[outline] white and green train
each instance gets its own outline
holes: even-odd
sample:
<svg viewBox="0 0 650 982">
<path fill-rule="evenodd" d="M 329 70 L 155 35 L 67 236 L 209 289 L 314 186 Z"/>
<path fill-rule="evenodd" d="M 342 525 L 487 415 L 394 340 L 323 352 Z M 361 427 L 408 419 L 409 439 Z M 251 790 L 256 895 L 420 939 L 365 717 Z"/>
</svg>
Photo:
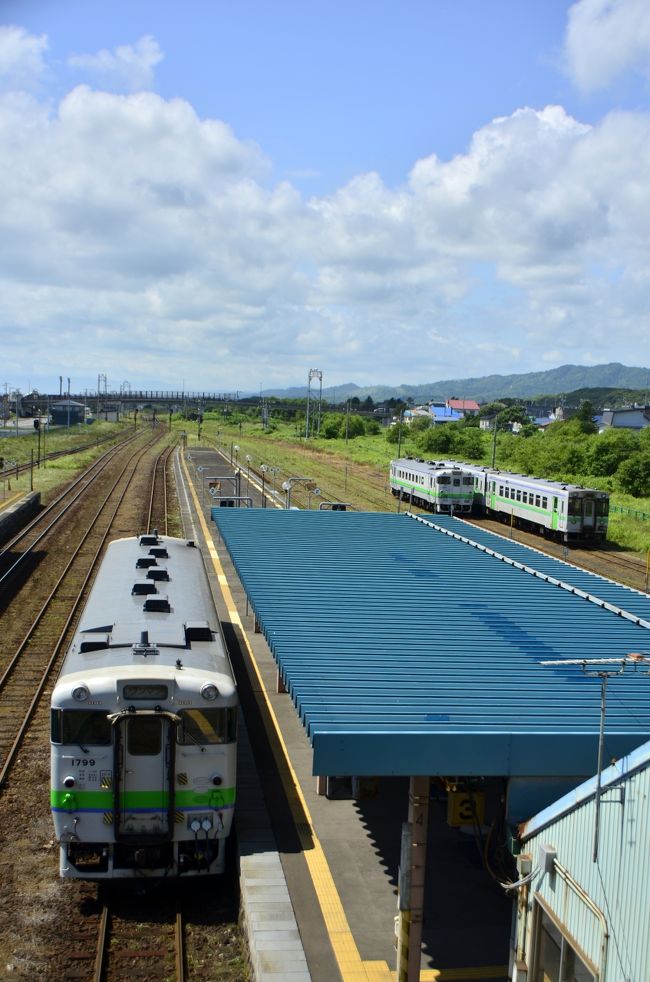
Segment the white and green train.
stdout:
<svg viewBox="0 0 650 982">
<path fill-rule="evenodd" d="M 60 874 L 64 877 L 92 879 L 194 876 L 222 873 L 235 804 L 238 701 L 233 674 L 200 550 L 190 541 L 153 534 L 113 541 L 106 552 L 52 694 L 51 705 L 51 807 L 60 853 Z"/>
<path fill-rule="evenodd" d="M 456 514 L 469 514 L 473 508 L 474 479 L 453 462 L 440 462 L 411 458 L 402 458 L 391 461 L 390 480 L 392 494 L 435 513 Z"/>
<path fill-rule="evenodd" d="M 497 518 L 513 525 L 531 530 L 567 543 L 596 543 L 604 541 L 607 534 L 609 507 L 609 496 L 607 492 L 568 483 L 553 481 L 471 464 L 447 461 L 447 464 L 454 464 L 472 478 L 474 489 L 474 512 Z"/>
</svg>

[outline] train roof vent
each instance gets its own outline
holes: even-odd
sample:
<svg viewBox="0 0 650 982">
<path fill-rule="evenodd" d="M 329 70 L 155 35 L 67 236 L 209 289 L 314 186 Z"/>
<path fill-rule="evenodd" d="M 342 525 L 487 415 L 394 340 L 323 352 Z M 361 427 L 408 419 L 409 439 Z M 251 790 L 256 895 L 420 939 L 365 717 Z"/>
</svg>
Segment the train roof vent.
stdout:
<svg viewBox="0 0 650 982">
<path fill-rule="evenodd" d="M 170 558 L 167 550 L 164 546 L 160 547 L 153 546 L 149 551 L 149 555 L 158 558 Z"/>
<path fill-rule="evenodd" d="M 143 568 L 148 568 L 157 565 L 156 558 L 148 556 L 138 558 L 136 562 L 136 568 L 140 569 Z"/>
<path fill-rule="evenodd" d="M 109 638 L 107 636 L 102 639 L 84 640 L 80 642 L 79 649 L 80 653 L 86 653 L 106 649 L 109 645 Z"/>
<path fill-rule="evenodd" d="M 155 583 L 149 580 L 144 580 L 142 581 L 137 581 L 133 584 L 132 591 L 132 595 L 152 594 L 158 592 Z"/>
<path fill-rule="evenodd" d="M 144 534 L 139 537 L 139 546 L 150 546 L 157 545 L 160 540 L 156 531 L 154 534 Z"/>
<path fill-rule="evenodd" d="M 167 581 L 170 579 L 168 570 L 164 568 L 159 567 L 149 568 L 146 575 L 148 579 L 155 581 Z"/>
<path fill-rule="evenodd" d="M 207 621 L 190 621 L 185 624 L 185 638 L 187 645 L 193 641 L 212 641 L 212 632 Z"/>
<path fill-rule="evenodd" d="M 143 605 L 143 610 L 149 612 L 171 612 L 171 607 L 167 596 L 163 595 L 159 595 L 155 596 L 148 596 Z"/>
</svg>

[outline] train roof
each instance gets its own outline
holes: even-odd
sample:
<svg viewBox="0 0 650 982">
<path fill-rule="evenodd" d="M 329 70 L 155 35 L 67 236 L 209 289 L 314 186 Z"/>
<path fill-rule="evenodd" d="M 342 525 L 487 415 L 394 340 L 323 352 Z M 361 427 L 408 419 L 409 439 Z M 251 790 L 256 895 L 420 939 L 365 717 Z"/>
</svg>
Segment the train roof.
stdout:
<svg viewBox="0 0 650 982">
<path fill-rule="evenodd" d="M 503 469 L 495 468 L 485 465 L 474 464 L 465 462 L 448 460 L 444 462 L 448 466 L 455 466 L 474 474 L 486 474 L 490 476 L 500 477 L 505 480 L 519 482 L 523 485 L 532 485 L 549 488 L 559 492 L 565 491 L 572 492 L 587 492 L 599 494 L 605 497 L 609 497 L 608 492 L 602 490 L 589 488 L 581 485 L 532 476 L 529 476 Z"/>
<path fill-rule="evenodd" d="M 609 582 L 529 549 L 526 563 L 512 561 L 508 541 L 494 535 L 490 552 L 477 542 L 472 529 L 455 520 L 426 520 L 407 515 L 376 513 L 215 509 L 213 516 L 313 746 L 315 774 L 464 774 L 553 777 L 590 775 L 596 759 L 600 717 L 600 680 L 583 673 L 578 665 L 546 666 L 548 660 L 618 657 L 650 649 L 650 598 Z M 650 687 L 644 672 L 627 671 L 610 684 L 615 692 L 607 706 L 607 753 L 620 756 L 650 738 Z M 452 532 L 453 527 L 467 532 L 464 540 Z"/>
<path fill-rule="evenodd" d="M 405 468 L 410 467 L 415 470 L 461 469 L 464 466 L 457 462 L 448 460 L 439 461 L 431 459 L 415 458 L 408 457 L 391 460 L 391 466 L 395 466 L 399 465 Z"/>
<path fill-rule="evenodd" d="M 200 550 L 191 541 L 165 536 L 150 535 L 118 539 L 109 544 L 79 622 L 73 642 L 64 660 L 61 675 L 129 666 L 175 668 L 179 658 L 184 668 L 232 674 L 222 638 L 218 618 Z"/>
</svg>

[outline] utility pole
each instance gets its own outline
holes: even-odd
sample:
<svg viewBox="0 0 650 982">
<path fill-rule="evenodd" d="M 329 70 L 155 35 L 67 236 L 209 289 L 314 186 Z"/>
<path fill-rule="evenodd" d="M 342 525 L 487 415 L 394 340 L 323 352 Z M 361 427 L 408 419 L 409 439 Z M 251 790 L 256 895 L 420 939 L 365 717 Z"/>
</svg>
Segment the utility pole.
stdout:
<svg viewBox="0 0 650 982">
<path fill-rule="evenodd" d="M 627 665 L 637 667 L 639 663 L 650 662 L 650 652 L 634 652 L 618 658 L 570 659 L 543 661 L 539 664 L 546 666 L 560 666 L 575 665 L 580 666 L 587 677 L 597 678 L 601 680 L 600 717 L 597 766 L 597 783 L 595 795 L 595 812 L 592 860 L 595 864 L 598 858 L 602 772 L 604 745 L 604 736 L 606 705 L 606 690 L 608 679 L 615 676 L 623 674 Z M 587 668 L 601 665 L 619 665 L 618 669 L 599 669 L 589 672 Z"/>
</svg>

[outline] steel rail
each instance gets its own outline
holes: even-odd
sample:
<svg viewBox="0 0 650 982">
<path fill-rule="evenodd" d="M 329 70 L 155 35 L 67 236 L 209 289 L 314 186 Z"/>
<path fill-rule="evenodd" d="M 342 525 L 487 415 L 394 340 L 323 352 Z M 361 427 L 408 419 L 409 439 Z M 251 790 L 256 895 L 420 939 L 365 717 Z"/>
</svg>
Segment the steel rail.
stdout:
<svg viewBox="0 0 650 982">
<path fill-rule="evenodd" d="M 55 507 L 59 504 L 72 492 L 77 491 L 60 511 L 56 512 L 52 520 L 37 536 L 0 577 L 0 594 L 5 590 L 19 568 L 35 548 L 67 513 L 77 501 L 81 497 L 85 494 L 91 484 L 99 477 L 114 458 L 131 441 L 125 441 L 116 448 L 112 448 L 96 461 L 45 510 L 38 515 L 11 540 L 7 543 L 0 553 L 0 560 L 11 552 L 13 548 L 28 536 L 45 519 L 54 512 Z"/>
<path fill-rule="evenodd" d="M 47 611 L 52 600 L 88 538 L 95 528 L 96 522 L 116 490 L 122 478 L 131 464 L 132 470 L 115 504 L 105 529 L 63 628 L 44 669 L 41 678 L 0 771 L 0 790 L 4 787 L 9 772 L 48 680 L 53 667 L 59 655 L 69 628 L 76 614 L 86 587 L 93 573 L 100 554 L 109 535 L 117 513 L 127 493 L 141 457 L 150 449 L 150 445 L 145 445 L 136 458 L 131 458 L 127 461 L 100 505 L 59 578 L 0 679 L 0 693 L 4 690 L 36 628 Z"/>
</svg>

